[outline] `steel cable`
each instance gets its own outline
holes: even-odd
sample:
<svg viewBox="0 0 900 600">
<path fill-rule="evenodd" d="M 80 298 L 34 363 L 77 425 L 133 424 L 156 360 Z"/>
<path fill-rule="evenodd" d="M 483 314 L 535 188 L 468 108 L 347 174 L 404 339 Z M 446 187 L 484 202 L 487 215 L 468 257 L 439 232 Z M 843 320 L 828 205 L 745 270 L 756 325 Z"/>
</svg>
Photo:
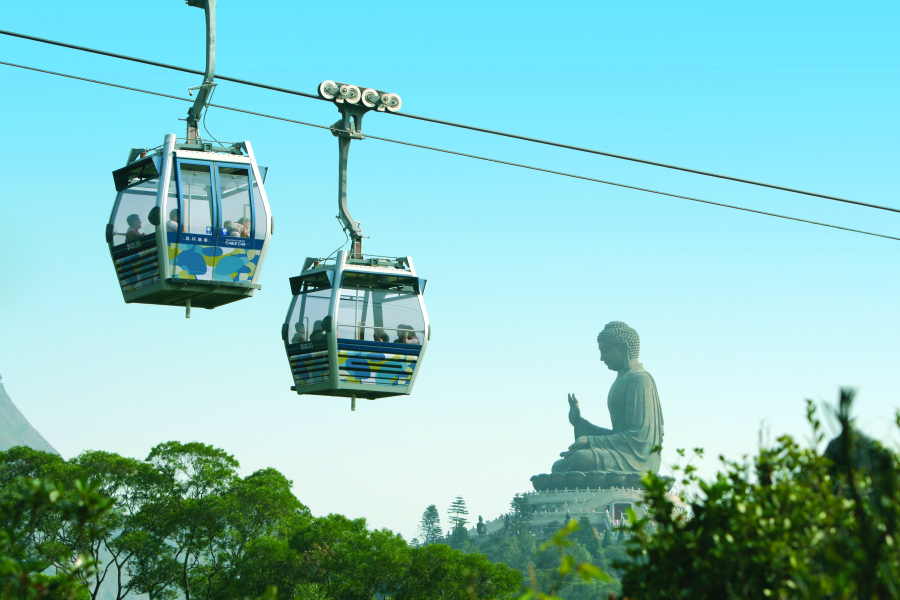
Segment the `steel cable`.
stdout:
<svg viewBox="0 0 900 600">
<path fill-rule="evenodd" d="M 900 208 L 885 206 L 814 192 L 686 167 L 556 142 L 495 130 L 401 112 L 385 112 L 397 116 L 494 135 L 622 160 L 741 183 L 876 209 L 900 213 Z M 193 74 L 204 75 L 202 71 L 76 45 L 4 30 L 0 30 L 0 34 L 135 62 Z M 317 95 L 281 87 L 216 74 L 216 78 L 226 81 L 319 100 L 325 100 Z"/>
<path fill-rule="evenodd" d="M 630 185 L 507 161 L 465 153 L 377 136 L 362 134 L 364 138 L 368 138 L 428 150 L 546 173 L 644 192 L 763 215 L 887 239 L 900 241 L 900 237 L 892 236 L 794 217 L 733 205 Z M 193 103 L 192 99 L 66 74 L 7 62 L 0 61 L 0 64 L 92 83 Z M 329 130 L 333 133 L 350 133 L 336 128 L 243 109 L 210 103 L 207 106 L 311 127 Z"/>
</svg>

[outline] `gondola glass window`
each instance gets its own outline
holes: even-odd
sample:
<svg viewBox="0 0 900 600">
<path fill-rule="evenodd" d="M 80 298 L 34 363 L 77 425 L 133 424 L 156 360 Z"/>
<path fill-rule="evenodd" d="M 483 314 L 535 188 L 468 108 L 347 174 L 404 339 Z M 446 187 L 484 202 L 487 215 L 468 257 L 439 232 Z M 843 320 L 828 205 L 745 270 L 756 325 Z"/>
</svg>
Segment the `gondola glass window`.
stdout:
<svg viewBox="0 0 900 600">
<path fill-rule="evenodd" d="M 180 163 L 180 169 L 181 187 L 185 214 L 184 219 L 184 232 L 190 234 L 212 235 L 213 218 L 213 198 L 210 167 L 206 165 L 202 165 L 187 163 Z"/>
<path fill-rule="evenodd" d="M 340 297 L 337 338 L 421 345 L 425 330 L 425 323 L 416 286 L 419 281 L 413 278 L 350 272 L 345 272 Z"/>
<path fill-rule="evenodd" d="M 303 282 L 300 292 L 294 299 L 289 320 L 290 328 L 287 333 L 288 343 L 293 344 L 309 342 L 325 346 L 327 334 L 326 329 L 330 330 L 330 321 L 328 315 L 331 293 L 330 273 L 320 273 L 317 277 L 309 278 Z"/>
<path fill-rule="evenodd" d="M 150 221 L 150 213 L 156 205 L 158 181 L 157 178 L 142 181 L 128 188 L 121 193 L 113 218 L 112 243 L 115 247 L 124 243 L 132 243 L 147 235 L 155 233 L 155 227 Z"/>
<path fill-rule="evenodd" d="M 251 211 L 251 203 L 249 173 L 246 168 L 223 167 L 219 166 L 218 173 L 220 194 L 222 211 L 220 227 L 220 235 L 228 237 L 251 237 L 252 230 Z"/>
<path fill-rule="evenodd" d="M 178 187 L 176 173 L 174 168 L 170 170 L 171 175 L 168 190 L 166 206 L 169 213 L 165 217 L 165 229 L 167 234 L 170 233 L 177 234 L 181 230 L 181 223 L 178 198 Z"/>
</svg>

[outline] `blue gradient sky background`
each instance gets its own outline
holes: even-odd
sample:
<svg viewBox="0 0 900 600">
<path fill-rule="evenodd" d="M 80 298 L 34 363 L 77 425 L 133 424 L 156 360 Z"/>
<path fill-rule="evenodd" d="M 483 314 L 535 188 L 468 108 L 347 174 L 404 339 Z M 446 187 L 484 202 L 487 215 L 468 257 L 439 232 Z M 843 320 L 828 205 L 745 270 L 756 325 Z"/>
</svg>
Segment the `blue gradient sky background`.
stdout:
<svg viewBox="0 0 900 600">
<path fill-rule="evenodd" d="M 807 437 L 803 398 L 832 402 L 840 385 L 859 386 L 858 419 L 865 432 L 892 441 L 897 384 L 899 243 L 374 141 L 354 142 L 350 163 L 350 208 L 364 228 L 369 253 L 411 255 L 429 284 L 426 297 L 434 335 L 413 396 L 361 404 L 354 414 L 344 400 L 294 396 L 279 333 L 290 298 L 287 278 L 298 273 L 304 257 L 326 255 L 344 240 L 335 216 L 337 142 L 325 131 L 212 109 L 206 123 L 219 140 L 251 139 L 260 162 L 270 167 L 267 189 L 277 226 L 255 298 L 185 319 L 181 309 L 124 305 L 102 234 L 115 196 L 111 175 L 132 146 L 158 146 L 169 131 L 183 135 L 185 103 L 0 66 L 4 233 L 0 240 L 0 372 L 13 399 L 40 432 L 67 458 L 91 448 L 143 458 L 156 443 L 174 439 L 211 443 L 236 454 L 245 473 L 272 465 L 294 480 L 296 494 L 317 514 L 340 512 L 412 536 L 424 508 L 434 502 L 443 512 L 456 494 L 464 495 L 473 517 L 494 518 L 572 441 L 565 394 L 575 391 L 589 420 L 607 425 L 605 396 L 614 376 L 599 361 L 595 335 L 609 320 L 624 320 L 641 332 L 643 361 L 658 383 L 666 424 L 664 463 L 672 464 L 677 447 L 696 447 L 734 458 L 756 450 L 760 428 Z M 218 7 L 217 72 L 311 92 L 326 78 L 397 91 L 412 112 L 898 207 L 899 55 L 896 34 L 900 5 L 890 2 L 629 3 L 364 3 L 355 1 L 243 3 L 223 0 Z M 369 115 L 364 132 L 900 236 L 900 216 L 383 115 Z M 19 2 L 5 7 L 0 28 L 196 68 L 203 66 L 203 13 L 174 0 L 149 4 L 47 1 L 37 9 Z M 0 60 L 179 95 L 201 78 L 0 36 Z M 215 95 L 217 103 L 328 125 L 339 116 L 332 105 L 223 82 Z M 716 460 L 702 461 L 701 473 L 713 474 Z"/>
</svg>

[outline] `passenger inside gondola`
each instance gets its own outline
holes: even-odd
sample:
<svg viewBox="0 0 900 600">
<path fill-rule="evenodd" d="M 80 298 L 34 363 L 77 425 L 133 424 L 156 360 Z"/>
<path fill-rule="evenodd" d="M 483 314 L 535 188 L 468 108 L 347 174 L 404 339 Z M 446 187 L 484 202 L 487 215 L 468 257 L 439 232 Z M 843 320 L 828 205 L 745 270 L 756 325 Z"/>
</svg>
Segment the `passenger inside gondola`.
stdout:
<svg viewBox="0 0 900 600">
<path fill-rule="evenodd" d="M 241 237 L 250 237 L 250 220 L 245 217 L 241 217 L 237 222 L 237 227 L 239 231 Z"/>
<path fill-rule="evenodd" d="M 128 243 L 137 240 L 143 235 L 140 231 L 142 224 L 141 220 L 137 214 L 132 214 L 127 217 L 127 221 L 129 228 L 125 235 L 125 242 Z"/>
<path fill-rule="evenodd" d="M 291 343 L 295 344 L 298 343 L 302 343 L 306 342 L 306 334 L 305 329 L 302 322 L 295 323 L 295 333 L 292 338 Z"/>
<path fill-rule="evenodd" d="M 379 342 L 390 342 L 390 339 L 388 335 L 384 330 L 380 328 L 376 328 L 374 331 L 374 335 L 373 337 L 374 341 Z"/>
<path fill-rule="evenodd" d="M 169 219 L 166 224 L 166 228 L 167 232 L 178 233 L 178 227 L 179 211 L 177 208 L 170 211 L 169 215 Z"/>
<path fill-rule="evenodd" d="M 225 235 L 228 237 L 241 237 L 241 234 L 239 230 L 232 221 L 228 220 L 224 222 L 223 226 L 225 230 Z"/>
<path fill-rule="evenodd" d="M 413 331 L 411 326 L 408 326 L 410 330 L 406 337 L 406 344 L 421 345 L 416 333 Z"/>
<path fill-rule="evenodd" d="M 333 323 L 332 316 L 328 315 L 323 318 L 321 324 L 322 322 L 322 329 L 326 334 L 332 331 Z M 336 334 L 336 337 L 343 337 L 341 336 Z"/>
<path fill-rule="evenodd" d="M 314 343 L 326 340 L 326 333 L 323 329 L 321 319 L 314 322 L 313 331 L 310 336 L 309 341 Z"/>
</svg>

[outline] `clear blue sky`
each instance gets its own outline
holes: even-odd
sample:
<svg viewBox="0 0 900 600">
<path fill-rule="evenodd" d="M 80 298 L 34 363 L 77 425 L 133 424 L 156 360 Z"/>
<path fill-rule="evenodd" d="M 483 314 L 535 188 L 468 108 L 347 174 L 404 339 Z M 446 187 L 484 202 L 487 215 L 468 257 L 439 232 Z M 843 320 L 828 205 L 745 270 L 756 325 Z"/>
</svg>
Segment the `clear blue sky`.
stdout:
<svg viewBox="0 0 900 600">
<path fill-rule="evenodd" d="M 897 396 L 899 243 L 368 140 L 354 143 L 350 161 L 350 206 L 374 254 L 411 255 L 429 283 L 426 298 L 434 333 L 413 396 L 364 403 L 352 414 L 347 401 L 294 396 L 279 333 L 290 298 L 287 281 L 309 256 L 327 255 L 345 239 L 335 221 L 337 142 L 325 131 L 212 109 L 206 123 L 219 140 L 251 140 L 261 163 L 270 167 L 267 189 L 277 226 L 255 298 L 185 319 L 181 309 L 124 305 L 102 233 L 115 196 L 110 172 L 123 164 L 129 147 L 161 145 L 165 132 L 183 135 L 185 103 L 0 66 L 4 234 L 0 240 L 0 375 L 19 408 L 65 457 L 98 448 L 143 458 L 156 443 L 174 439 L 211 443 L 236 454 L 245 472 L 273 465 L 294 480 L 296 494 L 318 514 L 340 512 L 410 536 L 428 503 L 444 510 L 459 493 L 475 516 L 494 517 L 572 442 L 565 394 L 577 393 L 587 419 L 606 425 L 605 396 L 614 376 L 599 361 L 595 335 L 609 320 L 625 320 L 642 334 L 642 361 L 658 382 L 666 428 L 665 464 L 675 461 L 674 448 L 703 446 L 710 456 L 753 453 L 762 423 L 772 434 L 807 435 L 803 399 L 834 401 L 839 385 L 859 386 L 858 423 L 873 436 L 890 441 Z M 900 207 L 897 173 L 900 87 L 897 2 L 492 3 L 221 2 L 218 11 L 218 73 L 312 92 L 327 78 L 398 92 L 410 112 Z M 369 115 L 363 129 L 369 133 L 900 236 L 900 216 L 381 115 Z M 147 3 L 46 1 L 38 7 L 16 2 L 5 7 L 1 28 L 200 69 L 203 64 L 203 13 L 175 0 Z M 184 96 L 199 77 L 0 36 L 0 60 Z M 330 104 L 221 82 L 214 102 L 329 125 L 339 116 Z M 717 466 L 713 457 L 701 465 L 706 476 Z"/>
</svg>

